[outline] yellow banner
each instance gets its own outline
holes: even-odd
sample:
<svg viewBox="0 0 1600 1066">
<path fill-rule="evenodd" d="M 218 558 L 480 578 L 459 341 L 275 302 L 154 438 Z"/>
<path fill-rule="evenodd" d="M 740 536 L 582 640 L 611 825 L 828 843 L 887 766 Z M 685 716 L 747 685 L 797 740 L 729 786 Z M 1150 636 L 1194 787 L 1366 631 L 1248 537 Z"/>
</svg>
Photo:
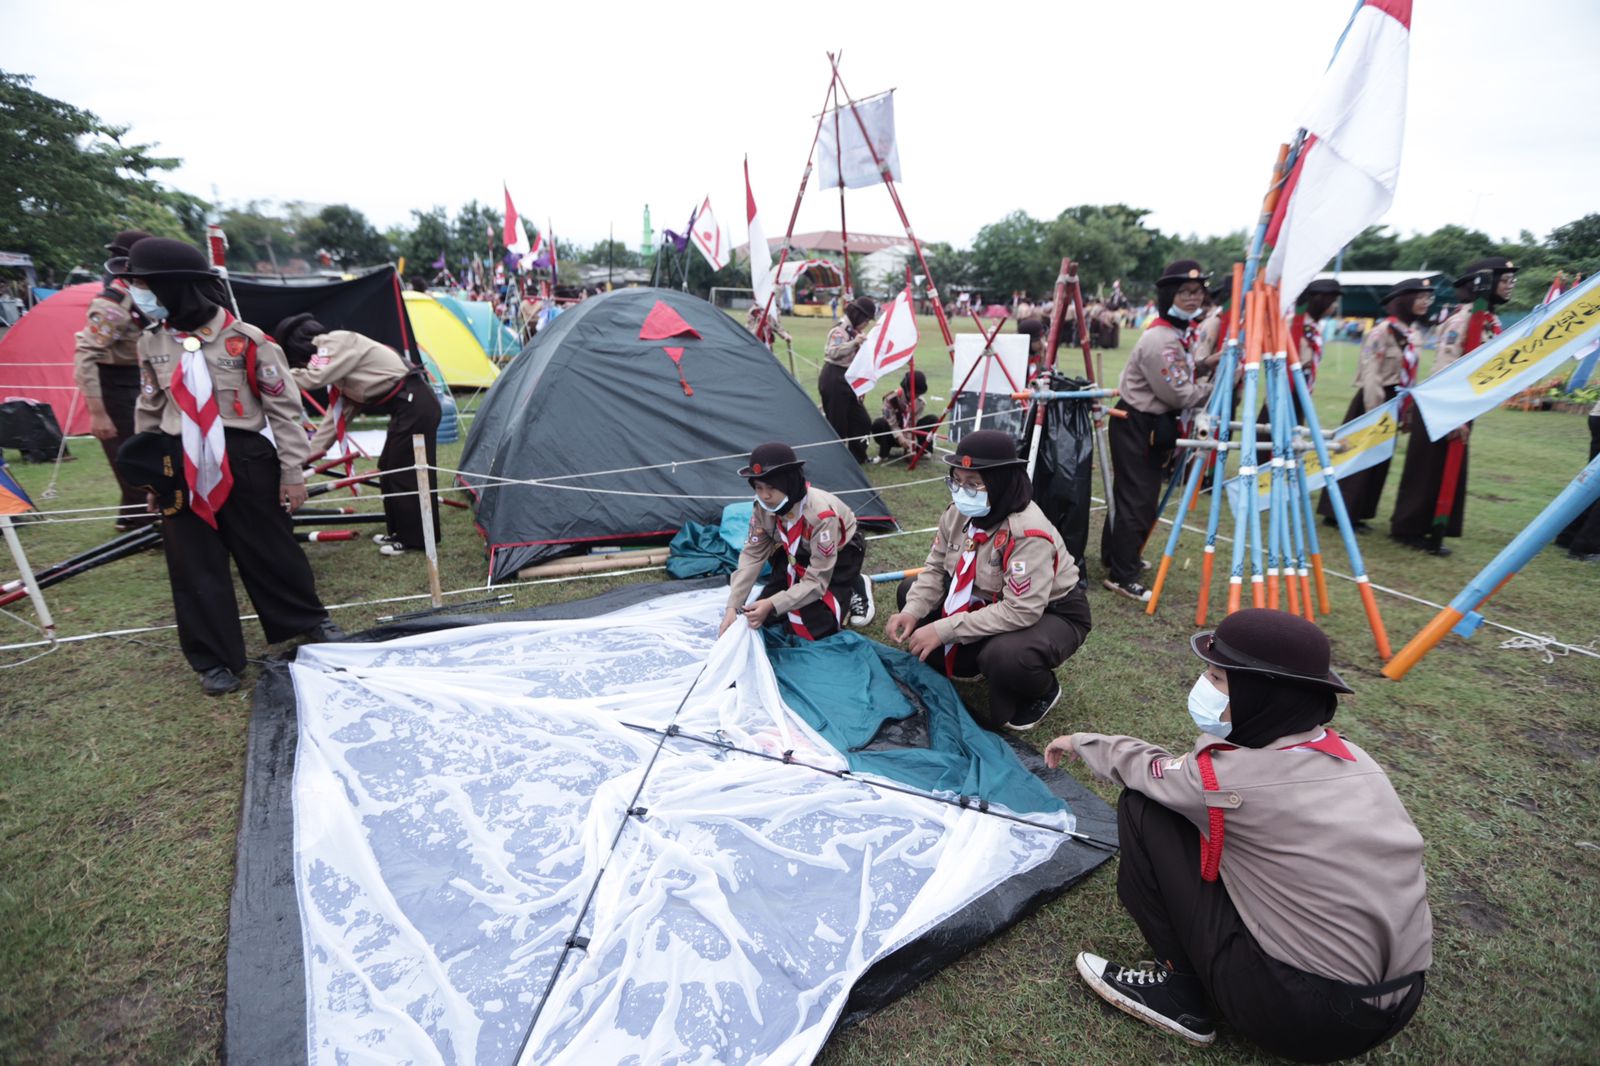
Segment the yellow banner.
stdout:
<svg viewBox="0 0 1600 1066">
<path fill-rule="evenodd" d="M 1385 407 L 1380 415 L 1368 424 L 1354 429 L 1344 436 L 1336 437 L 1332 443 L 1343 443 L 1343 451 L 1330 451 L 1330 457 L 1342 475 L 1379 463 L 1392 456 L 1399 428 L 1394 415 L 1394 404 Z M 1298 455 L 1306 478 L 1313 491 L 1321 487 L 1323 468 L 1316 453 L 1313 449 Z M 1257 475 L 1258 492 L 1262 498 L 1270 497 L 1271 475 L 1270 459 L 1263 458 L 1263 464 Z M 1379 449 L 1388 453 L 1380 456 L 1372 455 Z M 1358 462 L 1365 457 L 1368 462 Z"/>
<path fill-rule="evenodd" d="M 1600 289 L 1592 289 L 1580 296 L 1526 340 L 1511 346 L 1469 373 L 1468 380 L 1475 394 L 1481 395 L 1498 387 L 1554 353 L 1558 348 L 1582 339 L 1600 329 Z"/>
</svg>

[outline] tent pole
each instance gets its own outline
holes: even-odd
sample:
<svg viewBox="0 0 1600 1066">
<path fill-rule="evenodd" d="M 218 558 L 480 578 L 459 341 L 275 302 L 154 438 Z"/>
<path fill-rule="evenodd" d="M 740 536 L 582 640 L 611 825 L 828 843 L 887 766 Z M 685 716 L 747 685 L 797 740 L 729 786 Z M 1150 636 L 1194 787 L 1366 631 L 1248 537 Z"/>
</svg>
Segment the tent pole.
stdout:
<svg viewBox="0 0 1600 1066">
<path fill-rule="evenodd" d="M 8 514 L 0 513 L 0 530 L 18 567 L 23 584 L 39 618 L 41 633 L 53 643 L 56 635 L 54 622 L 25 553 Z"/>
<path fill-rule="evenodd" d="M 424 546 L 432 606 L 436 608 L 444 606 L 438 567 L 433 516 L 431 474 L 427 461 L 424 434 L 413 434 L 413 443 L 419 507 L 421 512 Z"/>
</svg>

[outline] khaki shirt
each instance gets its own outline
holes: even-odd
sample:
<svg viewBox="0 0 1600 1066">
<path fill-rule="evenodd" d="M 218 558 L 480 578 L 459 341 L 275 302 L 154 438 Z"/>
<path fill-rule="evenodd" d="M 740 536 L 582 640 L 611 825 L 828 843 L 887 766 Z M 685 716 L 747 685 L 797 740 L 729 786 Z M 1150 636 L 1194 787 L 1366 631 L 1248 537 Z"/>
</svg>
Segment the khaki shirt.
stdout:
<svg viewBox="0 0 1600 1066">
<path fill-rule="evenodd" d="M 1223 314 L 1220 310 L 1208 316 L 1199 326 L 1193 352 L 1194 362 L 1200 363 L 1217 351 L 1222 340 Z"/>
<path fill-rule="evenodd" d="M 1119 383 L 1120 397 L 1130 407 L 1148 414 L 1161 414 L 1201 406 L 1209 397 L 1212 387 L 1211 379 L 1197 379 L 1194 354 L 1184 345 L 1184 336 L 1163 320 L 1157 320 L 1146 329 L 1132 351 Z"/>
<path fill-rule="evenodd" d="M 310 452 L 301 420 L 303 412 L 282 349 L 258 329 L 218 308 L 212 320 L 193 333 L 201 341 L 223 427 L 261 432 L 270 424 L 281 467 L 280 484 L 293 485 L 304 483 L 302 469 Z M 171 395 L 171 382 L 184 354 L 180 334 L 167 326 L 144 333 L 138 347 L 142 391 L 135 409 L 136 431 L 158 430 L 174 436 L 182 433 L 182 415 Z M 246 377 L 248 342 L 256 345 L 256 391 Z"/>
<path fill-rule="evenodd" d="M 1436 353 L 1430 376 L 1436 375 L 1459 359 L 1501 332 L 1502 327 L 1499 317 L 1489 312 L 1482 312 L 1487 320 L 1481 325 L 1478 343 L 1471 348 L 1466 347 L 1474 312 L 1471 304 L 1464 304 L 1451 314 L 1440 327 Z"/>
<path fill-rule="evenodd" d="M 1206 734 L 1196 739 L 1193 750 L 1175 757 L 1160 747 L 1132 737 L 1074 733 L 1072 746 L 1094 774 L 1138 792 L 1186 817 L 1200 832 L 1209 833 L 1209 808 L 1220 808 L 1225 816 L 1220 878 L 1242 919 L 1267 955 L 1298 969 L 1350 984 L 1374 984 L 1424 970 L 1431 964 L 1432 927 L 1423 866 L 1423 840 L 1382 769 L 1362 749 L 1344 739 L 1348 759 L 1300 745 L 1328 742 L 1323 727 L 1284 737 L 1263 749 L 1232 747 Z M 1219 791 L 1205 791 L 1194 755 L 1210 747 Z"/>
<path fill-rule="evenodd" d="M 882 417 L 888 425 L 893 436 L 900 446 L 909 450 L 916 446 L 913 430 L 917 420 L 925 414 L 927 404 L 923 393 L 917 394 L 914 412 L 908 412 L 908 399 L 903 389 L 898 388 L 884 396 L 881 408 Z"/>
<path fill-rule="evenodd" d="M 290 369 L 294 385 L 308 391 L 326 386 L 337 388 L 346 399 L 347 405 L 380 401 L 400 383 L 410 371 L 408 364 L 392 349 L 357 332 L 337 330 L 315 337 L 315 352 L 307 367 Z M 319 455 L 326 451 L 337 433 L 338 418 L 324 417 L 309 445 L 309 455 Z"/>
<path fill-rule="evenodd" d="M 976 551 L 972 606 L 967 610 L 931 623 L 943 643 L 970 643 L 993 635 L 1025 629 L 1040 620 L 1050 603 L 1072 591 L 1079 582 L 1079 569 L 1057 530 L 1034 502 L 1009 516 Z M 951 504 L 942 517 L 924 567 L 909 592 L 904 611 L 920 619 L 941 608 L 966 547 L 968 519 Z"/>
<path fill-rule="evenodd" d="M 1385 389 L 1390 386 L 1400 386 L 1403 382 L 1405 348 L 1408 341 L 1414 349 L 1420 338 L 1415 327 L 1406 327 L 1394 319 L 1385 319 L 1378 322 L 1364 340 L 1357 371 L 1356 386 L 1363 396 L 1366 410 L 1371 410 L 1385 402 Z"/>
<path fill-rule="evenodd" d="M 132 299 L 125 289 L 115 284 L 92 299 L 87 311 L 85 328 L 75 335 L 74 364 L 75 383 L 85 398 L 100 398 L 102 394 L 97 365 L 134 366 L 138 364 L 138 341 L 146 323 L 137 314 Z"/>
<path fill-rule="evenodd" d="M 841 322 L 829 332 L 825 345 L 824 358 L 827 363 L 847 368 L 853 360 L 858 349 L 865 340 L 866 334 L 857 332 L 846 323 Z"/>
<path fill-rule="evenodd" d="M 798 564 L 806 569 L 805 575 L 792 586 L 772 597 L 775 613 L 781 616 L 820 599 L 828 589 L 838 553 L 855 536 L 857 524 L 853 511 L 832 494 L 808 485 L 800 511 L 804 524 L 801 535 Z M 788 559 L 782 535 L 777 529 L 779 516 L 769 513 L 757 503 L 736 570 L 730 579 L 729 609 L 743 606 L 758 578 L 763 565 L 770 557 L 775 567 L 786 566 Z"/>
</svg>

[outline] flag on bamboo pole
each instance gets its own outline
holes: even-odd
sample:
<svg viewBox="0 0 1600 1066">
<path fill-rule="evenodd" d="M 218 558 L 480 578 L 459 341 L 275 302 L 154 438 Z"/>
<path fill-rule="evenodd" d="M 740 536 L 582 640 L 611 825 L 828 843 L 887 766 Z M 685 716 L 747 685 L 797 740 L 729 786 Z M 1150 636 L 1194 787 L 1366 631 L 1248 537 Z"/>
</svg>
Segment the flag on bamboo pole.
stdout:
<svg viewBox="0 0 1600 1066">
<path fill-rule="evenodd" d="M 1399 172 L 1405 121 L 1411 0 L 1366 0 L 1356 10 L 1305 113 L 1301 150 L 1281 193 L 1265 239 L 1274 249 L 1267 266 L 1266 281 L 1280 286 L 1283 306 L 1292 306 L 1307 284 L 1348 242 L 1383 215 L 1392 203 Z"/>
<path fill-rule="evenodd" d="M 751 277 L 756 306 L 766 308 L 774 286 L 771 251 L 760 221 L 750 181 L 747 157 L 744 164 L 747 201 L 747 215 Z"/>
<path fill-rule="evenodd" d="M 715 272 L 722 270 L 729 262 L 729 243 L 714 215 L 707 195 L 696 214 L 689 239 L 700 251 Z"/>
<path fill-rule="evenodd" d="M 1487 343 L 1410 390 L 1409 395 L 1424 420 L 1430 439 L 1436 440 L 1562 368 L 1569 359 L 1580 358 L 1600 339 L 1600 274 L 1566 292 L 1552 304 L 1537 309 Z"/>
<path fill-rule="evenodd" d="M 503 183 L 505 206 L 503 241 L 507 250 L 520 256 L 529 253 L 529 248 L 526 236 L 507 186 Z"/>
<path fill-rule="evenodd" d="M 821 123 L 817 148 L 821 188 L 866 188 L 886 180 L 903 181 L 896 143 L 892 90 L 882 94 L 836 108 L 825 114 Z M 882 171 L 874 160 L 874 149 L 888 172 Z"/>
<path fill-rule="evenodd" d="M 919 334 L 914 315 L 910 284 L 889 304 L 883 315 L 861 344 L 846 372 L 846 377 L 857 396 L 863 395 L 872 389 L 880 378 L 891 373 L 910 360 L 918 343 Z"/>
</svg>

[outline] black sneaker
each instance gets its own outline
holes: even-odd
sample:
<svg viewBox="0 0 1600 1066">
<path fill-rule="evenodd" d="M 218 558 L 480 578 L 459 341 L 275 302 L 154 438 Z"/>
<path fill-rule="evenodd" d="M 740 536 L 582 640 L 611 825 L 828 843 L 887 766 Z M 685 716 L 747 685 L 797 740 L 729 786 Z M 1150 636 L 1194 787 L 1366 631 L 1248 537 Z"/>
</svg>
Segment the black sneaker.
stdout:
<svg viewBox="0 0 1600 1066">
<path fill-rule="evenodd" d="M 875 616 L 875 601 L 872 590 L 872 583 L 868 575 L 859 575 L 851 600 L 848 617 L 849 624 L 858 627 L 864 627 L 870 624 Z"/>
<path fill-rule="evenodd" d="M 1440 541 L 1436 541 L 1432 538 L 1422 535 L 1401 535 L 1391 534 L 1391 539 L 1411 549 L 1441 557 L 1452 555 L 1452 550 Z"/>
<path fill-rule="evenodd" d="M 1137 581 L 1130 581 L 1123 583 L 1119 583 L 1107 577 L 1103 582 L 1104 587 L 1112 591 L 1139 602 L 1148 602 L 1151 598 L 1151 591 Z"/>
<path fill-rule="evenodd" d="M 330 618 L 326 618 L 304 634 L 308 643 L 329 642 L 336 642 L 344 640 L 346 636 L 345 632 Z"/>
<path fill-rule="evenodd" d="M 1198 1046 L 1209 1046 L 1215 1039 L 1215 1026 L 1204 991 L 1196 977 L 1176 975 L 1164 968 L 1134 969 L 1118 966 L 1101 957 L 1085 952 L 1077 955 L 1076 966 L 1081 976 L 1099 996 L 1122 1011 Z"/>
<path fill-rule="evenodd" d="M 1019 712 L 1006 724 L 1006 728 L 1018 732 L 1026 732 L 1032 730 L 1060 700 L 1062 690 L 1058 680 L 1052 679 L 1051 688 L 1046 693 Z"/>
<path fill-rule="evenodd" d="M 241 680 L 233 671 L 225 666 L 216 666 L 201 672 L 201 682 L 204 693 L 208 695 L 215 696 L 233 692 L 239 689 L 241 685 Z"/>
</svg>

